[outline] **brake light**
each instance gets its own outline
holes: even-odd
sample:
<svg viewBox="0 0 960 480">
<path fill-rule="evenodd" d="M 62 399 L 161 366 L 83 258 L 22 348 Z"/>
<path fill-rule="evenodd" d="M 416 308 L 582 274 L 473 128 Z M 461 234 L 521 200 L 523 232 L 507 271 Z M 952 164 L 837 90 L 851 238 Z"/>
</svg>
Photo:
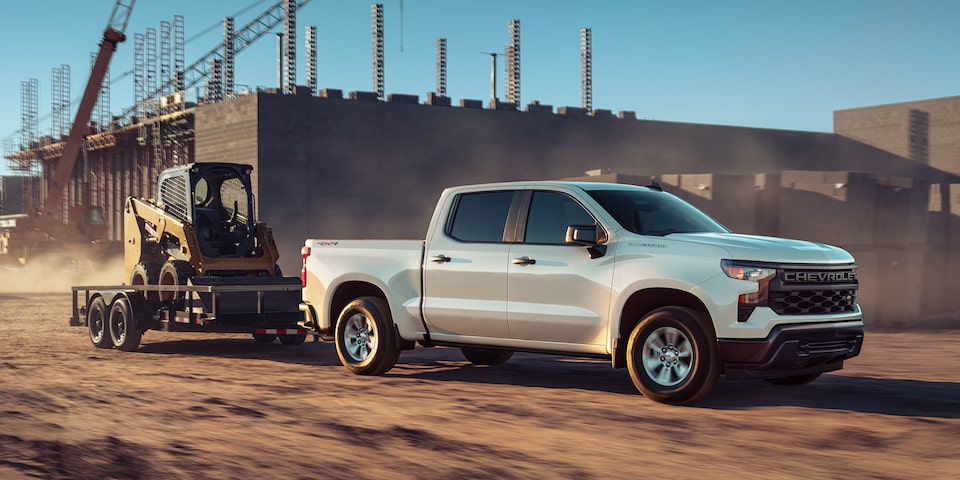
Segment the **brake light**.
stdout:
<svg viewBox="0 0 960 480">
<path fill-rule="evenodd" d="M 301 249 L 301 255 L 303 260 L 301 274 L 301 281 L 302 287 L 306 287 L 307 271 L 307 259 L 311 253 L 311 246 L 303 246 Z"/>
</svg>

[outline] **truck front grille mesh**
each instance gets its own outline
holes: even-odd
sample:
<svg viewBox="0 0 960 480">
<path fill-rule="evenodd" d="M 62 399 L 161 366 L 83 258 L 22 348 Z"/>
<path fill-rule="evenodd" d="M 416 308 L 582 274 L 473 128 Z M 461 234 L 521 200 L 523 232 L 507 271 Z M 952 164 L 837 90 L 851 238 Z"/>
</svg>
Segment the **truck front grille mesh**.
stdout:
<svg viewBox="0 0 960 480">
<path fill-rule="evenodd" d="M 773 291 L 769 293 L 768 306 L 779 315 L 806 315 L 829 314 L 853 312 L 855 309 L 857 289 L 827 289 L 820 290 Z"/>
</svg>

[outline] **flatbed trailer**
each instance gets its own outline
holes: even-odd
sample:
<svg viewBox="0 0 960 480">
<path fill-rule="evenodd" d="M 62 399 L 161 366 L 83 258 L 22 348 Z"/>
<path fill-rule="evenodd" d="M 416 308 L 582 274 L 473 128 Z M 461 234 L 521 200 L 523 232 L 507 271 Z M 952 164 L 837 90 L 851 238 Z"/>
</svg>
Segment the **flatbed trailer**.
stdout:
<svg viewBox="0 0 960 480">
<path fill-rule="evenodd" d="M 250 333 L 257 342 L 270 343 L 277 339 L 286 345 L 300 345 L 312 331 L 302 326 L 304 315 L 300 308 L 301 285 L 300 279 L 293 277 L 208 278 L 198 277 L 186 285 L 97 285 L 72 287 L 72 307 L 71 326 L 87 326 L 92 344 L 98 348 L 116 348 L 123 351 L 134 351 L 138 349 L 143 333 L 149 330 L 185 332 Z"/>
</svg>

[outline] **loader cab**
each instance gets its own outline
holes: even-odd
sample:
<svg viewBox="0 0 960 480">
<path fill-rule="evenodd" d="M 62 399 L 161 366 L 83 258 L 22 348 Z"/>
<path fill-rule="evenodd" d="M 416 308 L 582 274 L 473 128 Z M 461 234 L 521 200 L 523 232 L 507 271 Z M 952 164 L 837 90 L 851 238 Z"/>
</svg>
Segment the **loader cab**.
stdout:
<svg viewBox="0 0 960 480">
<path fill-rule="evenodd" d="M 253 169 L 250 165 L 222 163 L 196 163 L 166 170 L 160 175 L 158 187 L 158 205 L 184 222 L 193 226 L 202 254 L 208 257 L 247 257 L 253 255 L 255 229 L 254 206 L 250 174 Z"/>
</svg>

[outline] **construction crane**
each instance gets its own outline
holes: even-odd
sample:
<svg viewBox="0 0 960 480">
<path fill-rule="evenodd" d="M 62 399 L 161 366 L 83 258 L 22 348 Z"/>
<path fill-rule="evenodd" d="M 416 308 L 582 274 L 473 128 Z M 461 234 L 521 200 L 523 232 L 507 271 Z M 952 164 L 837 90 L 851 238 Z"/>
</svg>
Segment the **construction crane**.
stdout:
<svg viewBox="0 0 960 480">
<path fill-rule="evenodd" d="M 269 32 L 284 20 L 284 1 L 279 1 L 272 5 L 258 16 L 236 31 L 232 39 L 234 56 L 238 55 L 259 39 Z M 182 72 L 182 79 L 172 78 L 151 92 L 147 92 L 146 98 L 152 99 L 161 97 L 164 91 L 172 90 L 178 81 L 182 82 L 178 89 L 188 90 L 211 76 L 210 65 L 212 59 L 223 60 L 223 45 L 216 45 L 197 59 Z M 128 119 L 138 109 L 138 105 L 134 104 L 121 112 L 119 118 Z M 295 3 L 298 9 L 302 8 L 312 0 L 299 0 Z"/>
<path fill-rule="evenodd" d="M 101 222 L 88 212 L 80 211 L 70 226 L 62 223 L 58 218 L 64 192 L 79 158 L 93 108 L 99 97 L 105 76 L 118 43 L 126 40 L 125 30 L 128 24 L 135 0 L 117 0 L 100 42 L 98 53 L 63 149 L 62 156 L 56 163 L 47 186 L 47 192 L 39 211 L 30 212 L 27 218 L 19 218 L 13 231 L 7 233 L 9 246 L 20 251 L 25 259 L 37 250 L 44 250 L 40 245 L 46 242 L 92 243 L 103 233 Z"/>
</svg>

